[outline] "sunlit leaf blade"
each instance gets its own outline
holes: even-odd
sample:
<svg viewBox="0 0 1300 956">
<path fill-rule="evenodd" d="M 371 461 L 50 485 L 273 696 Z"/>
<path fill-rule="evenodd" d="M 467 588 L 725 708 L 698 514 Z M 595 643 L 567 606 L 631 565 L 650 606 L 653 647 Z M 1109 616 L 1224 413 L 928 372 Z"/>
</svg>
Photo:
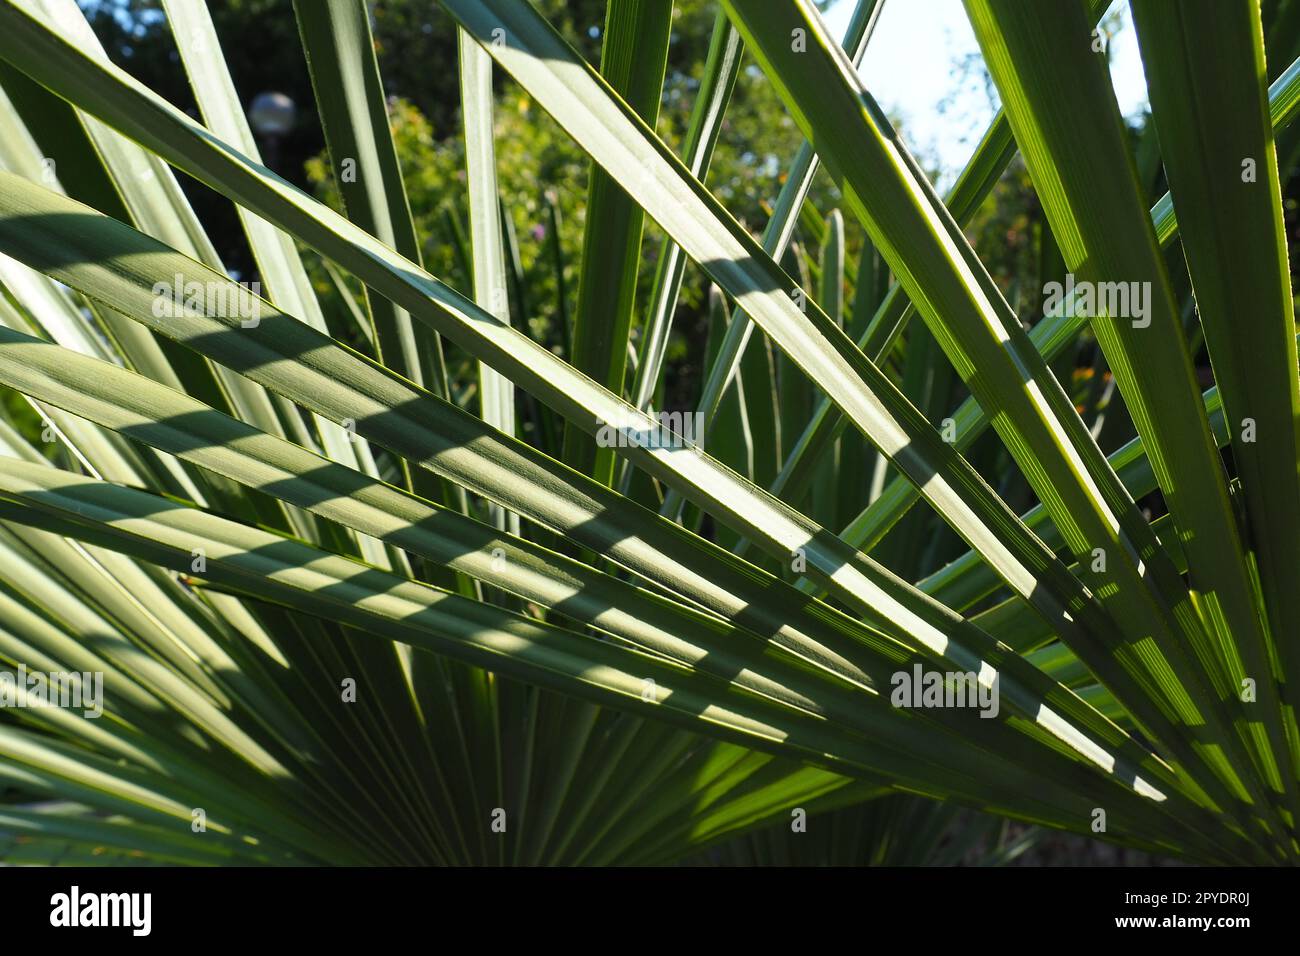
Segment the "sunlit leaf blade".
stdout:
<svg viewBox="0 0 1300 956">
<path fill-rule="evenodd" d="M 641 251 L 644 214 L 615 176 L 593 163 L 590 174 L 577 303 L 573 321 L 571 364 L 619 397 L 623 394 Z M 653 128 L 659 112 L 673 10 L 672 0 L 608 0 L 602 42 L 601 73 L 627 104 Z M 596 442 L 580 428 L 570 424 L 565 428 L 564 459 L 571 466 L 608 484 L 613 476 L 614 452 Z"/>
<path fill-rule="evenodd" d="M 1188 557 L 1190 580 L 1204 628 L 1188 630 L 1191 646 L 1210 682 L 1208 690 L 1233 717 L 1236 734 L 1257 762 L 1259 772 L 1242 780 L 1262 793 L 1257 780 L 1286 801 L 1295 813 L 1299 798 L 1277 696 L 1270 688 L 1254 711 L 1241 706 L 1242 679 L 1249 673 L 1267 673 L 1271 665 L 1237 524 L 1228 496 L 1226 477 L 1205 416 L 1164 264 L 1136 183 L 1118 110 L 1102 60 L 1078 37 L 1088 34 L 1083 5 L 1070 3 L 1048 11 L 1039 5 L 972 0 L 966 6 L 1068 268 L 1084 283 L 1116 283 L 1143 301 L 1095 308 L 1092 324 L 1148 455 Z M 1074 131 L 1081 126 L 1093 132 L 1081 149 Z"/>
<path fill-rule="evenodd" d="M 981 405 L 999 409 L 994 426 L 1079 559 L 1101 547 L 1107 562 L 1088 582 L 1113 623 L 1096 628 L 1121 628 L 1134 649 L 1116 651 L 1082 635 L 1069 635 L 1077 652 L 1151 732 L 1195 773 L 1209 747 L 1240 753 L 1244 745 L 1231 727 L 1224 700 L 1212 693 L 1204 659 L 1188 658 L 1183 642 L 1186 633 L 1202 648 L 1208 639 L 1185 588 L 1133 502 L 1116 479 L 1067 398 L 936 195 L 824 29 L 811 3 L 799 2 L 780 15 L 747 3 L 727 3 L 727 9 L 780 91 L 793 116 L 844 184 L 845 197 Z M 1246 799 L 1257 778 L 1235 774 L 1228 763 L 1210 761 L 1221 782 L 1212 784 L 1202 772 L 1197 778 L 1229 801 L 1229 790 Z M 788 39 L 792 29 L 807 31 L 807 52 L 794 52 Z M 1206 704 L 1188 709 L 1192 699 Z"/>
<path fill-rule="evenodd" d="M 1292 581 L 1300 561 L 1300 485 L 1295 464 L 1300 458 L 1300 387 L 1294 330 L 1295 322 L 1276 158 L 1264 80 L 1263 43 L 1258 8 L 1252 4 L 1189 4 L 1166 10 L 1141 1 L 1134 8 L 1163 156 L 1202 326 L 1204 330 L 1250 525 L 1244 541 L 1257 561 L 1271 631 L 1267 659 L 1251 661 L 1252 668 L 1280 659 L 1286 684 L 1300 687 L 1300 659 L 1287 636 L 1300 630 L 1300 596 Z M 1293 704 L 1289 704 L 1285 734 L 1291 748 L 1298 746 Z M 1255 707 L 1278 707 L 1269 693 Z"/>
</svg>

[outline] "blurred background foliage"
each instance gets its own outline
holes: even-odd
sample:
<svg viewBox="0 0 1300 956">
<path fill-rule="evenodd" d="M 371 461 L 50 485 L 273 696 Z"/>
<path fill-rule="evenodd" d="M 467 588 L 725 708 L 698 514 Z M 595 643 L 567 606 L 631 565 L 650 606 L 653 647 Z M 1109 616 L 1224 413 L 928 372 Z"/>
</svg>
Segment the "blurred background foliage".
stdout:
<svg viewBox="0 0 1300 956">
<path fill-rule="evenodd" d="M 372 25 L 411 208 L 422 236 L 425 267 L 460 291 L 471 288 L 463 241 L 468 224 L 454 24 L 444 10 L 427 0 L 382 0 L 372 5 Z M 497 70 L 496 140 L 499 187 L 504 206 L 517 237 L 528 315 L 513 318 L 536 339 L 563 353 L 560 315 L 574 313 L 589 164 L 582 152 L 523 91 Z M 209 5 L 238 90 L 274 90 L 288 95 L 299 108 L 294 129 L 276 144 L 276 172 L 338 206 L 290 0 L 227 0 Z M 757 67 L 750 62 L 739 75 L 707 181 L 729 211 L 752 231 L 760 232 L 789 160 L 803 139 Z M 83 5 L 102 41 L 123 67 L 176 105 L 195 113 L 175 46 L 156 0 L 94 0 Z M 706 0 L 687 0 L 676 4 L 657 132 L 676 149 L 685 132 L 707 52 L 715 10 Z M 706 293 L 702 275 L 688 267 L 667 362 L 665 407 L 684 408 L 694 404 L 707 329 Z M 184 182 L 224 261 L 247 279 L 254 267 L 231 204 L 190 180 Z M 598 66 L 605 5 L 601 0 L 543 0 L 535 6 L 594 65 Z M 647 221 L 637 313 L 643 313 L 662 235 Z M 334 304 L 333 331 L 360 345 L 323 270 L 316 271 L 321 293 Z M 839 195 L 825 173 L 820 173 L 810 199 L 817 209 L 833 208 Z M 861 246 L 861 233 L 855 226 L 848 240 L 850 256 Z"/>
</svg>

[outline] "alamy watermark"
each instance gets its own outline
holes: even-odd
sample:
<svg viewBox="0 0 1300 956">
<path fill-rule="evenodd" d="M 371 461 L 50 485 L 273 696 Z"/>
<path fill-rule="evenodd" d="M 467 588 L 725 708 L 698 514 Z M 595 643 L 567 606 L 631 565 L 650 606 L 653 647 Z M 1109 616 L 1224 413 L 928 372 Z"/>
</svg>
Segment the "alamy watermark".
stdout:
<svg viewBox="0 0 1300 956">
<path fill-rule="evenodd" d="M 148 936 L 151 931 L 151 912 L 152 894 L 148 892 L 113 893 L 103 892 L 81 892 L 79 885 L 72 885 L 68 893 L 56 893 L 51 898 L 50 926 L 61 928 L 98 927 L 122 927 L 131 929 L 133 936 Z"/>
<path fill-rule="evenodd" d="M 1147 328 L 1151 322 L 1151 285 L 1150 281 L 1108 282 L 1076 281 L 1073 273 L 1067 273 L 1064 283 L 1052 281 L 1043 286 L 1045 316 L 1051 317 L 1093 317 L 1104 315 L 1114 319 L 1130 319 L 1134 328 Z"/>
<path fill-rule="evenodd" d="M 991 676 L 985 677 L 984 673 L 927 671 L 917 662 L 910 671 L 896 671 L 891 678 L 891 704 L 897 708 L 964 708 L 979 709 L 981 718 L 996 718 L 1000 709 L 997 671 L 991 671 Z"/>
<path fill-rule="evenodd" d="M 51 707 L 75 710 L 80 709 L 88 720 L 100 717 L 103 711 L 103 672 L 51 672 L 29 671 L 25 664 L 20 664 L 16 672 L 0 671 L 0 708 L 24 708 L 33 709 Z"/>
<path fill-rule="evenodd" d="M 629 414 L 622 424 L 602 423 L 596 433 L 596 442 L 599 447 L 606 448 L 618 447 L 675 448 L 696 447 L 704 434 L 704 417 L 702 412 L 661 412 L 650 417 L 655 423 L 647 428 L 643 418 Z"/>
<path fill-rule="evenodd" d="M 152 307 L 153 316 L 160 318 L 193 312 L 212 317 L 238 318 L 243 328 L 256 328 L 260 321 L 260 284 L 257 280 L 248 283 L 229 281 L 200 282 L 195 280 L 186 281 L 183 274 L 176 273 L 173 282 L 159 281 L 152 288 L 154 299 Z"/>
</svg>

